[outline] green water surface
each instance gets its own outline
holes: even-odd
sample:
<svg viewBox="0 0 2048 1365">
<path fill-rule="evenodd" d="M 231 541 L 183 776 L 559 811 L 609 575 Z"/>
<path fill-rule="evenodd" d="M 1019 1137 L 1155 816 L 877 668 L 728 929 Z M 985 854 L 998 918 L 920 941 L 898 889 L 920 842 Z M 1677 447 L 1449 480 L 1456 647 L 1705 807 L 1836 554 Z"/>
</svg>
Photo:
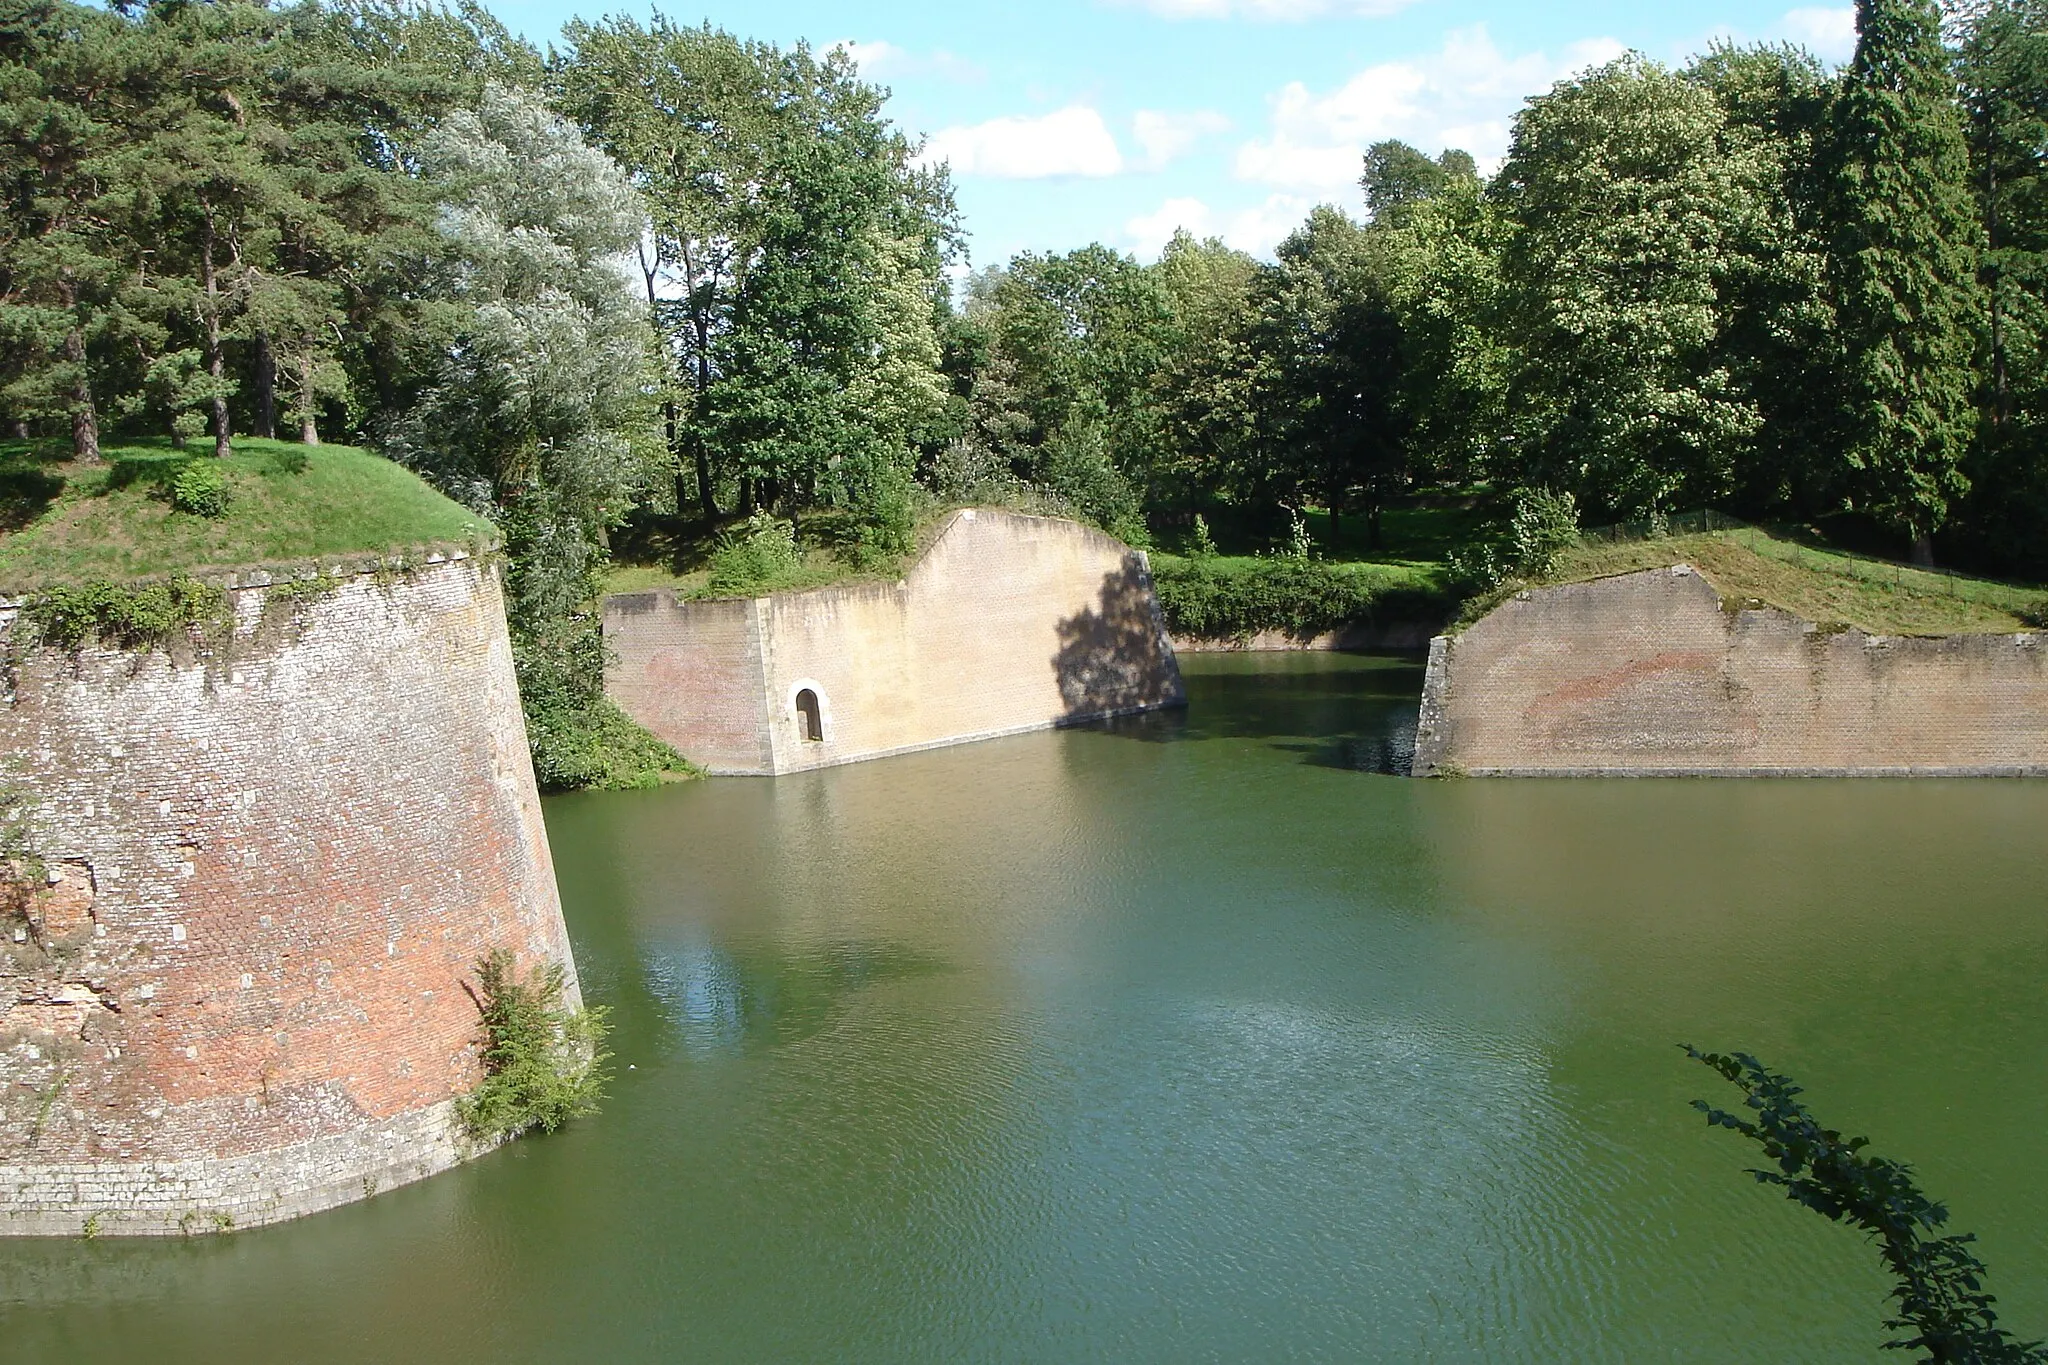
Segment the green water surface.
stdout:
<svg viewBox="0 0 2048 1365">
<path fill-rule="evenodd" d="M 552 800 L 547 823 L 587 996 L 613 1008 L 618 1074 L 603 1116 L 346 1210 L 219 1239 L 0 1244 L 0 1361 L 73 1362 L 1879 1361 L 1885 1284 L 1862 1242 L 1746 1179 L 1749 1151 L 1686 1107 L 1692 1096 L 1729 1097 L 1676 1043 L 1751 1049 L 1803 1080 L 1823 1117 L 1915 1162 L 1990 1262 L 2010 1327 L 2048 1335 L 2048 907 L 2042 895 L 2048 783 L 1932 781 L 1405 781 L 1420 669 L 1413 660 L 1341 656 L 1192 658 L 1188 712 L 1104 729 L 1033 735 L 793 777 Z"/>
</svg>

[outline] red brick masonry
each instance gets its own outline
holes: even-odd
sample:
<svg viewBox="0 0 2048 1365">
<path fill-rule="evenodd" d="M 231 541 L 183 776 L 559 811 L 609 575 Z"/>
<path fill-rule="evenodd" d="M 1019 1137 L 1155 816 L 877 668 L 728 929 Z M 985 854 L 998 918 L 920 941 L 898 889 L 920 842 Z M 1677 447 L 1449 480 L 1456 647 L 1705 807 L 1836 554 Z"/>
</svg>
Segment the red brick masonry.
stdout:
<svg viewBox="0 0 2048 1365">
<path fill-rule="evenodd" d="M 568 961 L 568 947 L 528 754 L 495 568 L 459 557 L 400 578 L 348 577 L 323 595 L 271 602 L 260 583 L 234 589 L 235 631 L 181 660 L 160 652 L 5 647 L 5 692 L 0 697 L 0 786 L 28 798 L 26 818 L 14 821 L 16 885 L 0 930 L 0 1233 L 208 1231 L 295 1216 L 439 1170 L 464 1155 L 451 1101 L 476 1082 L 477 1008 L 462 984 L 490 948 Z M 16 612 L 0 608 L 0 632 L 11 632 Z"/>
<path fill-rule="evenodd" d="M 1904 638 L 1825 630 L 1779 610 L 1729 610 L 1705 578 L 1683 565 L 1521 593 L 1458 635 L 1434 640 L 1421 711 L 1416 774 L 2048 775 L 2048 636 L 2032 634 Z"/>
</svg>

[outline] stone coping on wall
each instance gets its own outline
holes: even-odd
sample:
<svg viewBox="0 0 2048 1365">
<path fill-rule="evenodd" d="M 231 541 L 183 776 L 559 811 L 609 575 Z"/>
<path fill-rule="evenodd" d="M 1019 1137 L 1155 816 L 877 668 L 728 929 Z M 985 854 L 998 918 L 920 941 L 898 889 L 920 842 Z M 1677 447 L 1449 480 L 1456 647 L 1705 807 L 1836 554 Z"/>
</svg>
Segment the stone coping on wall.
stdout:
<svg viewBox="0 0 2048 1365">
<path fill-rule="evenodd" d="M 324 580 L 343 582 L 359 577 L 411 572 L 494 554 L 494 549 L 446 544 L 435 544 L 381 552 L 355 552 L 252 566 L 197 566 L 171 574 L 147 575 L 124 581 L 131 586 L 177 579 L 194 579 L 233 592 Z M 40 590 L 0 590 L 0 611 L 18 610 L 37 597 Z"/>
</svg>

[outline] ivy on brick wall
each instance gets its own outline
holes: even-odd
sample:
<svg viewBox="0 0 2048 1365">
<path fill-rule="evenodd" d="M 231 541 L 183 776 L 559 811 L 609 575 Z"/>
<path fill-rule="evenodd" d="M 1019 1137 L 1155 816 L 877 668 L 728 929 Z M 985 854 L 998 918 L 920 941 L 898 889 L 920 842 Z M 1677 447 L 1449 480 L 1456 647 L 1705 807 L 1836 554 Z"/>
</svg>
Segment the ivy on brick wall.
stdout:
<svg viewBox="0 0 2048 1365">
<path fill-rule="evenodd" d="M 49 588 L 27 601 L 22 614 L 37 643 L 73 650 L 93 641 L 124 648 L 148 648 L 163 644 L 190 631 L 222 624 L 227 620 L 226 591 L 186 576 L 164 581 L 125 586 L 99 581 Z"/>
</svg>

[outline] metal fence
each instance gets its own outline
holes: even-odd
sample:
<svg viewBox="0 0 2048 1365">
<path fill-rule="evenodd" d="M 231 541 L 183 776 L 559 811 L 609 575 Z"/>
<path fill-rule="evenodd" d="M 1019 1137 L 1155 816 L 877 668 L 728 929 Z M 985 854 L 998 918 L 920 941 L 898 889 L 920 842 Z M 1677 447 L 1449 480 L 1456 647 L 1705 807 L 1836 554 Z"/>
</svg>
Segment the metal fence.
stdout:
<svg viewBox="0 0 2048 1365">
<path fill-rule="evenodd" d="M 1580 543 L 1589 546 L 1636 543 L 1707 534 L 1735 541 L 1756 554 L 1808 570 L 1924 596 L 1948 596 L 2008 610 L 2039 608 L 2046 599 L 2041 589 L 1980 579 L 1942 568 L 1925 568 L 1834 550 L 1820 551 L 1784 534 L 1713 509 L 1703 509 L 1583 531 Z"/>
</svg>

